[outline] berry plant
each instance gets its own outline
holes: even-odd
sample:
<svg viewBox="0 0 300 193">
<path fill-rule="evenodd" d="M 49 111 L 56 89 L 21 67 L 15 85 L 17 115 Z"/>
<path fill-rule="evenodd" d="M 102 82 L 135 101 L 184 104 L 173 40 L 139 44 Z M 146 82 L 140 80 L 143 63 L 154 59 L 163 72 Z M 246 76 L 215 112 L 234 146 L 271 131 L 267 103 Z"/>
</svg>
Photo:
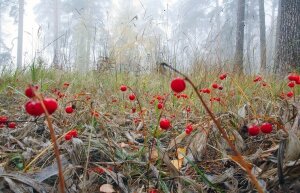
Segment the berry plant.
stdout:
<svg viewBox="0 0 300 193">
<path fill-rule="evenodd" d="M 163 62 L 164 68 L 171 73 L 167 75 L 154 74 L 137 76 L 120 73 L 116 76 L 98 76 L 92 73 L 87 76 L 74 73 L 61 74 L 55 71 L 56 80 L 51 81 L 50 70 L 45 70 L 45 75 L 30 81 L 26 72 L 17 76 L 17 83 L 8 78 L 1 81 L 0 106 L 0 139 L 1 154 L 0 179 L 16 174 L 20 180 L 14 183 L 34 192 L 97 192 L 104 190 L 119 192 L 240 192 L 245 192 L 254 190 L 258 192 L 277 191 L 280 187 L 297 179 L 290 168 L 299 169 L 300 145 L 298 123 L 300 108 L 299 104 L 300 84 L 300 76 L 295 72 L 290 73 L 285 78 L 265 75 L 242 75 L 221 71 L 213 71 L 208 74 L 186 74 Z M 24 183 L 22 179 L 31 179 Z"/>
</svg>

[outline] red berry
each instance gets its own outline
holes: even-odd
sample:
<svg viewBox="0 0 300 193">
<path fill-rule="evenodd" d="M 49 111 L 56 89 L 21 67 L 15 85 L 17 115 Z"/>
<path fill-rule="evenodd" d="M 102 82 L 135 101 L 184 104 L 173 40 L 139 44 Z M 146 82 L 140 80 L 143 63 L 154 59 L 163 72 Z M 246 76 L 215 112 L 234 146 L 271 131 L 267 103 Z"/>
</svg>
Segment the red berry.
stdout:
<svg viewBox="0 0 300 193">
<path fill-rule="evenodd" d="M 43 114 L 44 113 L 41 103 L 37 101 L 29 100 L 25 105 L 25 109 L 27 113 L 33 116 L 39 116 Z"/>
<path fill-rule="evenodd" d="M 216 83 L 213 83 L 212 86 L 212 88 L 216 89 L 220 86 Z"/>
<path fill-rule="evenodd" d="M 252 81 L 257 82 L 258 82 L 262 80 L 262 77 L 260 76 L 256 76 L 254 80 Z"/>
<path fill-rule="evenodd" d="M 186 134 L 189 135 L 193 130 L 193 128 L 191 124 L 187 125 L 187 126 L 185 130 Z"/>
<path fill-rule="evenodd" d="M 222 100 L 218 97 L 214 98 L 215 101 L 220 102 Z"/>
<path fill-rule="evenodd" d="M 65 108 L 65 112 L 69 114 L 73 113 L 74 111 L 73 107 L 72 106 L 68 106 Z"/>
<path fill-rule="evenodd" d="M 222 80 L 226 79 L 227 75 L 228 74 L 224 73 L 219 76 L 220 80 Z"/>
<path fill-rule="evenodd" d="M 158 109 L 162 109 L 163 108 L 163 104 L 162 103 L 158 103 L 157 107 Z"/>
<path fill-rule="evenodd" d="M 149 189 L 148 193 L 158 193 L 158 190 L 156 189 Z"/>
<path fill-rule="evenodd" d="M 169 120 L 165 118 L 164 118 L 160 120 L 160 128 L 164 130 L 166 130 L 170 129 L 171 125 Z"/>
<path fill-rule="evenodd" d="M 64 88 L 69 87 L 70 83 L 66 82 L 63 84 L 63 87 L 66 87 Z"/>
<path fill-rule="evenodd" d="M 267 134 L 272 132 L 273 128 L 272 129 L 272 124 L 267 122 L 265 123 L 263 123 L 260 128 L 262 132 Z"/>
<path fill-rule="evenodd" d="M 223 90 L 223 86 L 219 85 L 218 89 L 221 90 Z"/>
<path fill-rule="evenodd" d="M 288 75 L 288 79 L 291 81 L 295 81 L 299 80 L 299 76 L 295 73 L 291 73 Z"/>
<path fill-rule="evenodd" d="M 127 86 L 123 85 L 121 85 L 120 89 L 123 93 L 124 92 L 127 90 Z"/>
<path fill-rule="evenodd" d="M 132 113 L 135 113 L 136 112 L 136 108 L 132 108 Z"/>
<path fill-rule="evenodd" d="M 186 107 L 186 110 L 189 114 L 191 112 L 191 108 L 190 107 Z"/>
<path fill-rule="evenodd" d="M 25 89 L 25 95 L 29 98 L 33 98 L 35 96 L 34 91 L 35 87 L 31 86 Z"/>
<path fill-rule="evenodd" d="M 58 108 L 58 104 L 56 100 L 52 98 L 45 98 L 43 101 L 46 108 L 49 114 L 53 114 L 56 110 Z"/>
<path fill-rule="evenodd" d="M 295 82 L 294 81 L 290 81 L 288 84 L 289 87 L 292 88 L 295 86 Z"/>
<path fill-rule="evenodd" d="M 251 136 L 255 136 L 259 134 L 260 130 L 260 128 L 258 126 L 254 125 L 253 125 L 249 127 L 248 130 L 248 134 Z"/>
<path fill-rule="evenodd" d="M 211 92 L 209 88 L 206 88 L 202 91 L 205 93 L 209 94 Z"/>
<path fill-rule="evenodd" d="M 77 138 L 78 137 L 78 133 L 76 129 L 72 129 L 74 130 L 71 130 L 67 133 L 73 137 Z"/>
<path fill-rule="evenodd" d="M 266 82 L 262 82 L 262 86 L 265 86 L 263 87 L 267 86 L 267 83 Z"/>
<path fill-rule="evenodd" d="M 6 124 L 8 120 L 8 117 L 4 116 L 0 116 L 0 124 Z"/>
<path fill-rule="evenodd" d="M 65 136 L 65 140 L 67 140 L 67 141 L 72 139 L 74 137 L 69 133 L 68 132 Z"/>
<path fill-rule="evenodd" d="M 183 79 L 179 77 L 176 78 L 171 81 L 171 88 L 174 92 L 179 93 L 185 90 L 186 86 L 184 79 Z"/>
<path fill-rule="evenodd" d="M 293 97 L 294 93 L 291 91 L 286 94 L 288 97 Z"/>
<path fill-rule="evenodd" d="M 300 76 L 297 77 L 299 78 L 295 81 L 298 86 L 300 83 Z"/>
<path fill-rule="evenodd" d="M 130 94 L 129 97 L 129 99 L 132 101 L 136 99 L 134 98 L 136 98 L 134 94 Z"/>
<path fill-rule="evenodd" d="M 8 123 L 8 128 L 14 129 L 15 127 L 16 129 L 16 123 L 15 122 L 12 122 Z"/>
<path fill-rule="evenodd" d="M 100 167 L 96 167 L 92 169 L 93 171 L 99 174 L 102 174 L 106 172 Z"/>
</svg>

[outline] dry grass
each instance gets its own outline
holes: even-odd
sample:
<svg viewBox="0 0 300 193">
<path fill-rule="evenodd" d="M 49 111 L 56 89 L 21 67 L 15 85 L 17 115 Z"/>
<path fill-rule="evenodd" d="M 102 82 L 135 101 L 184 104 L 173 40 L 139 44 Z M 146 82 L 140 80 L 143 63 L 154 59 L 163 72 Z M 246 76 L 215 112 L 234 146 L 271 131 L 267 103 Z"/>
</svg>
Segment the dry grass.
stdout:
<svg viewBox="0 0 300 193">
<path fill-rule="evenodd" d="M 0 116 L 7 115 L 11 121 L 19 121 L 16 129 L 1 128 L 0 133 L 0 192 L 57 192 L 58 186 L 57 176 L 58 172 L 47 126 L 44 116 L 36 118 L 28 116 L 25 112 L 23 106 L 28 99 L 23 94 L 26 85 L 32 82 L 41 86 L 40 90 L 45 96 L 58 97 L 51 91 L 56 88 L 67 96 L 59 99 L 60 108 L 53 115 L 52 119 L 58 141 L 67 192 L 99 192 L 99 187 L 104 184 L 112 184 L 115 190 L 121 192 L 146 192 L 151 188 L 157 188 L 161 192 L 251 192 L 253 187 L 246 174 L 230 157 L 233 153 L 197 99 L 191 88 L 186 89 L 187 99 L 178 98 L 171 93 L 166 102 L 162 113 L 156 108 L 157 100 L 150 104 L 155 97 L 170 93 L 169 83 L 171 79 L 168 75 L 148 74 L 137 76 L 130 74 L 91 73 L 82 75 L 35 68 L 34 72 L 11 75 L 3 75 L 0 81 Z M 211 97 L 221 97 L 221 102 L 213 102 L 210 107 L 235 146 L 252 165 L 252 172 L 266 190 L 275 192 L 288 191 L 299 191 L 300 166 L 298 162 L 300 148 L 298 123 L 299 115 L 298 97 L 299 87 L 294 90 L 296 98 L 284 99 L 279 98 L 280 93 L 289 91 L 285 80 L 274 77 L 264 77 L 267 87 L 253 81 L 253 76 L 240 77 L 230 74 L 224 82 L 218 79 L 219 72 L 193 73 L 192 78 L 199 88 L 206 88 L 216 81 L 225 88 L 220 91 L 214 90 L 210 95 L 202 94 L 208 104 Z M 249 137 L 243 126 L 270 121 L 274 128 L 272 134 Z M 140 102 L 143 114 L 144 124 L 140 122 L 140 108 L 136 101 L 132 102 L 128 100 L 129 90 L 124 93 L 119 90 L 120 84 L 126 84 L 134 90 Z M 160 114 L 171 119 L 173 128 L 167 132 L 161 130 L 155 132 Z M 70 129 L 78 129 L 79 137 L 66 142 L 64 136 Z M 64 112 L 64 107 L 71 104 L 76 106 L 75 112 L 69 115 Z M 192 123 L 195 130 L 189 135 L 185 134 L 184 129 L 188 123 Z M 70 83 L 70 87 L 63 87 L 64 82 Z M 187 106 L 192 110 L 189 114 L 186 110 Z M 136 108 L 136 112 L 132 113 L 132 108 Z"/>
</svg>

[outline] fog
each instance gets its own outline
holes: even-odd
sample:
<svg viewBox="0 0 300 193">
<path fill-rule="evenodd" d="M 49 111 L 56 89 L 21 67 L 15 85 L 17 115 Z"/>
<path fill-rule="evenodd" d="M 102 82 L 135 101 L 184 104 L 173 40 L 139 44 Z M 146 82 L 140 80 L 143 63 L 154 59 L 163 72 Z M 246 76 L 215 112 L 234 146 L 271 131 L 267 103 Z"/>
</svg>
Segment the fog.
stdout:
<svg viewBox="0 0 300 193">
<path fill-rule="evenodd" d="M 231 0 L 109 0 L 30 0 L 25 0 L 24 13 L 23 45 L 21 65 L 23 69 L 34 63 L 66 70 L 78 70 L 82 71 L 95 70 L 101 70 L 105 71 L 115 69 L 122 71 L 146 71 L 155 69 L 158 63 L 166 62 L 179 68 L 188 69 L 198 66 L 213 66 L 224 67 L 229 66 L 233 63 L 235 51 L 237 14 L 237 1 Z M 0 0 L 0 41 L 0 68 L 13 69 L 17 67 L 17 53 L 19 18 L 19 9 L 20 1 L 12 0 Z M 260 64 L 259 2 L 247 0 L 245 6 L 244 53 L 243 58 L 245 71 L 251 73 L 258 72 Z M 267 45 L 267 69 L 271 68 L 274 62 L 274 52 L 277 10 L 277 1 L 264 0 Z"/>
</svg>

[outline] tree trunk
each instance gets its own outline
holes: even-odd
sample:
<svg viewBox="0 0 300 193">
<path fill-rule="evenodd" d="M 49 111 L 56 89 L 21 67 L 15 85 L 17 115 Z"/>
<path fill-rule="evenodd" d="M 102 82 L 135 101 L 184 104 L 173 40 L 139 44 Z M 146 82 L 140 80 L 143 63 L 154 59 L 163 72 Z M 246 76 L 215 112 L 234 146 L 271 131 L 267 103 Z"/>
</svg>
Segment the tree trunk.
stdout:
<svg viewBox="0 0 300 193">
<path fill-rule="evenodd" d="M 276 32 L 275 25 L 276 27 L 275 22 L 275 17 L 276 19 L 275 12 L 277 6 L 278 8 L 278 0 L 273 0 L 272 5 L 272 6 L 271 23 L 269 35 L 270 37 L 268 41 L 270 42 L 268 48 L 268 52 L 267 52 L 268 54 L 267 59 L 268 57 L 268 62 L 269 64 L 273 63 L 274 59 L 275 41 L 276 34 L 274 33 Z"/>
<path fill-rule="evenodd" d="M 2 4 L 1 0 L 0 1 L 0 55 L 2 51 Z M 0 65 L 1 67 L 1 63 Z"/>
<path fill-rule="evenodd" d="M 265 72 L 266 70 L 266 35 L 265 18 L 265 13 L 264 4 L 264 0 L 259 0 L 259 11 L 260 29 L 260 57 L 261 71 Z"/>
<path fill-rule="evenodd" d="M 23 47 L 23 24 L 24 8 L 24 0 L 19 0 L 19 12 L 18 29 L 18 40 L 17 57 L 17 67 L 18 69 L 22 68 L 22 63 Z"/>
<path fill-rule="evenodd" d="M 54 0 L 54 29 L 53 27 L 54 31 L 54 50 L 53 65 L 56 69 L 57 68 L 59 67 L 59 57 L 58 44 L 59 40 L 58 42 L 59 21 L 58 4 L 59 3 L 58 0 Z M 63 67 L 61 66 L 60 66 L 61 69 Z"/>
<path fill-rule="evenodd" d="M 234 71 L 238 71 L 236 72 L 241 73 L 243 72 L 243 56 L 244 38 L 244 29 L 245 11 L 245 0 L 238 0 L 237 13 L 237 22 L 236 41 L 236 48 L 234 62 Z"/>
<path fill-rule="evenodd" d="M 287 72 L 300 69 L 300 0 L 281 0 L 279 4 L 278 21 L 276 48 L 276 52 L 275 71 L 277 73 L 287 73 Z"/>
</svg>

